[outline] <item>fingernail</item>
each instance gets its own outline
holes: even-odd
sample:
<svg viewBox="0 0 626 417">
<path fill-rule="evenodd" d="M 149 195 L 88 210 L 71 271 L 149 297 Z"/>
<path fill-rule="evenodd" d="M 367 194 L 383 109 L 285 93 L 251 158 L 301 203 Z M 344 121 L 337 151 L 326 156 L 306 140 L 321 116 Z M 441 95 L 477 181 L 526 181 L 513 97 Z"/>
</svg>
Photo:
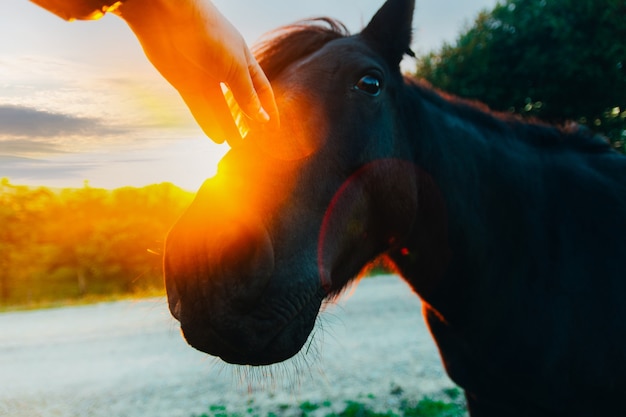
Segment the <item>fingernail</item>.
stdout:
<svg viewBox="0 0 626 417">
<path fill-rule="evenodd" d="M 260 108 L 259 112 L 258 113 L 258 120 L 262 122 L 268 122 L 270 121 L 270 117 L 269 115 L 264 108 Z"/>
</svg>

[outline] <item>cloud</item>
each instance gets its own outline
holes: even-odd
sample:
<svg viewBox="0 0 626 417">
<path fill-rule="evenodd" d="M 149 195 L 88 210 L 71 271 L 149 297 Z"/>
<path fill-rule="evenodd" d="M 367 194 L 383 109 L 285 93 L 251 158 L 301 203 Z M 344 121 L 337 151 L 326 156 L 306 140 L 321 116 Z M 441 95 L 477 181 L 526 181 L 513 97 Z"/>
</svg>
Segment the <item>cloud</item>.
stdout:
<svg viewBox="0 0 626 417">
<path fill-rule="evenodd" d="M 4 177 L 17 180 L 19 184 L 23 182 L 29 183 L 31 179 L 37 183 L 41 183 L 41 179 L 45 179 L 50 183 L 54 184 L 55 180 L 64 180 L 78 176 L 86 169 L 79 164 L 70 164 L 56 163 L 52 161 L 21 157 L 0 155 L 0 178 Z"/>
<path fill-rule="evenodd" d="M 2 139 L 2 134 L 0 133 L 0 162 L 4 156 L 12 155 L 35 154 L 55 154 L 66 153 L 59 144 L 29 138 L 17 139 Z M 3 129 L 0 126 L 0 131 Z"/>
<path fill-rule="evenodd" d="M 0 138 L 48 138 L 72 136 L 81 136 L 88 137 L 123 134 L 127 130 L 114 126 L 109 126 L 100 119 L 96 118 L 78 116 L 46 111 L 24 106 L 0 104 Z M 4 147 L 6 141 L 2 141 Z"/>
</svg>

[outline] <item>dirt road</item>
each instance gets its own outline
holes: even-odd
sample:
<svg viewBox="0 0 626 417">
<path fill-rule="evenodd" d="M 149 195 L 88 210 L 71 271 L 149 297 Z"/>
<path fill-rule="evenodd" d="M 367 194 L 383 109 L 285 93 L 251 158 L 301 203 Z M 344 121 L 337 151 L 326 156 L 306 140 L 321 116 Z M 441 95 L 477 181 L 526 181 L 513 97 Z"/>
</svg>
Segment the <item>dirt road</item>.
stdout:
<svg viewBox="0 0 626 417">
<path fill-rule="evenodd" d="M 394 276 L 367 279 L 361 282 L 353 293 L 345 296 L 335 305 L 327 306 L 315 330 L 312 343 L 291 361 L 268 368 L 231 367 L 187 346 L 180 335 L 177 324 L 168 314 L 165 299 L 109 303 L 87 306 L 38 311 L 0 314 L 0 416 L 21 417 L 57 416 L 64 417 L 124 417 L 189 417 L 207 412 L 210 406 L 223 405 L 231 412 L 243 412 L 252 407 L 262 412 L 284 410 L 287 405 L 295 407 L 304 401 L 319 402 L 330 400 L 334 406 L 342 406 L 345 399 L 369 401 L 384 409 L 398 404 L 400 392 L 404 397 L 417 398 L 453 386 L 443 372 L 436 349 L 421 317 L 419 300 L 402 281 Z"/>
</svg>

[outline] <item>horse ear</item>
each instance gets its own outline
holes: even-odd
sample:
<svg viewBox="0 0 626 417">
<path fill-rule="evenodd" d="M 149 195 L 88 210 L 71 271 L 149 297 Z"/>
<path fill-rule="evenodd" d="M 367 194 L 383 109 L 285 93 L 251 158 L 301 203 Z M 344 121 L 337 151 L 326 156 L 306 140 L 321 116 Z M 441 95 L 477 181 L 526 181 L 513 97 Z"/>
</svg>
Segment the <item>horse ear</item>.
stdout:
<svg viewBox="0 0 626 417">
<path fill-rule="evenodd" d="M 415 56 L 410 47 L 412 36 L 412 23 L 415 4 L 415 0 L 387 0 L 385 4 L 379 9 L 365 29 L 361 32 L 361 36 L 367 41 L 371 43 L 375 50 L 385 57 L 388 63 L 394 67 L 398 66 L 404 55 Z"/>
</svg>

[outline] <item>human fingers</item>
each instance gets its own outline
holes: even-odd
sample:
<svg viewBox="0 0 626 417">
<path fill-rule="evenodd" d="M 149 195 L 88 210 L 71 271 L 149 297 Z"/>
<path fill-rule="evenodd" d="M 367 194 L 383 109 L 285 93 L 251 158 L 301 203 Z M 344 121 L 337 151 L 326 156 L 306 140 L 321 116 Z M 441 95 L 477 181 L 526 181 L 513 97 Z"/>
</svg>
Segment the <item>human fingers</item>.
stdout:
<svg viewBox="0 0 626 417">
<path fill-rule="evenodd" d="M 205 86 L 204 91 L 181 92 L 181 96 L 190 110 L 194 118 L 208 137 L 217 143 L 222 143 L 225 141 L 232 147 L 236 146 L 241 140 L 241 136 L 222 92 L 221 87 L 218 83 L 217 85 Z M 198 91 L 202 88 L 198 86 Z"/>
<path fill-rule="evenodd" d="M 240 108 L 247 117 L 257 122 L 265 123 L 271 120 L 272 115 L 277 116 L 276 106 L 270 84 L 260 67 L 245 45 L 245 49 L 242 63 L 240 60 L 236 71 L 233 71 L 231 76 L 227 81 L 228 86 L 232 93 L 235 100 Z"/>
<path fill-rule="evenodd" d="M 280 125 L 280 119 L 278 110 L 273 90 L 269 81 L 259 64 L 253 58 L 253 62 L 250 64 L 249 69 L 250 76 L 255 90 L 262 106 L 269 116 L 272 127 L 278 128 Z"/>
</svg>

